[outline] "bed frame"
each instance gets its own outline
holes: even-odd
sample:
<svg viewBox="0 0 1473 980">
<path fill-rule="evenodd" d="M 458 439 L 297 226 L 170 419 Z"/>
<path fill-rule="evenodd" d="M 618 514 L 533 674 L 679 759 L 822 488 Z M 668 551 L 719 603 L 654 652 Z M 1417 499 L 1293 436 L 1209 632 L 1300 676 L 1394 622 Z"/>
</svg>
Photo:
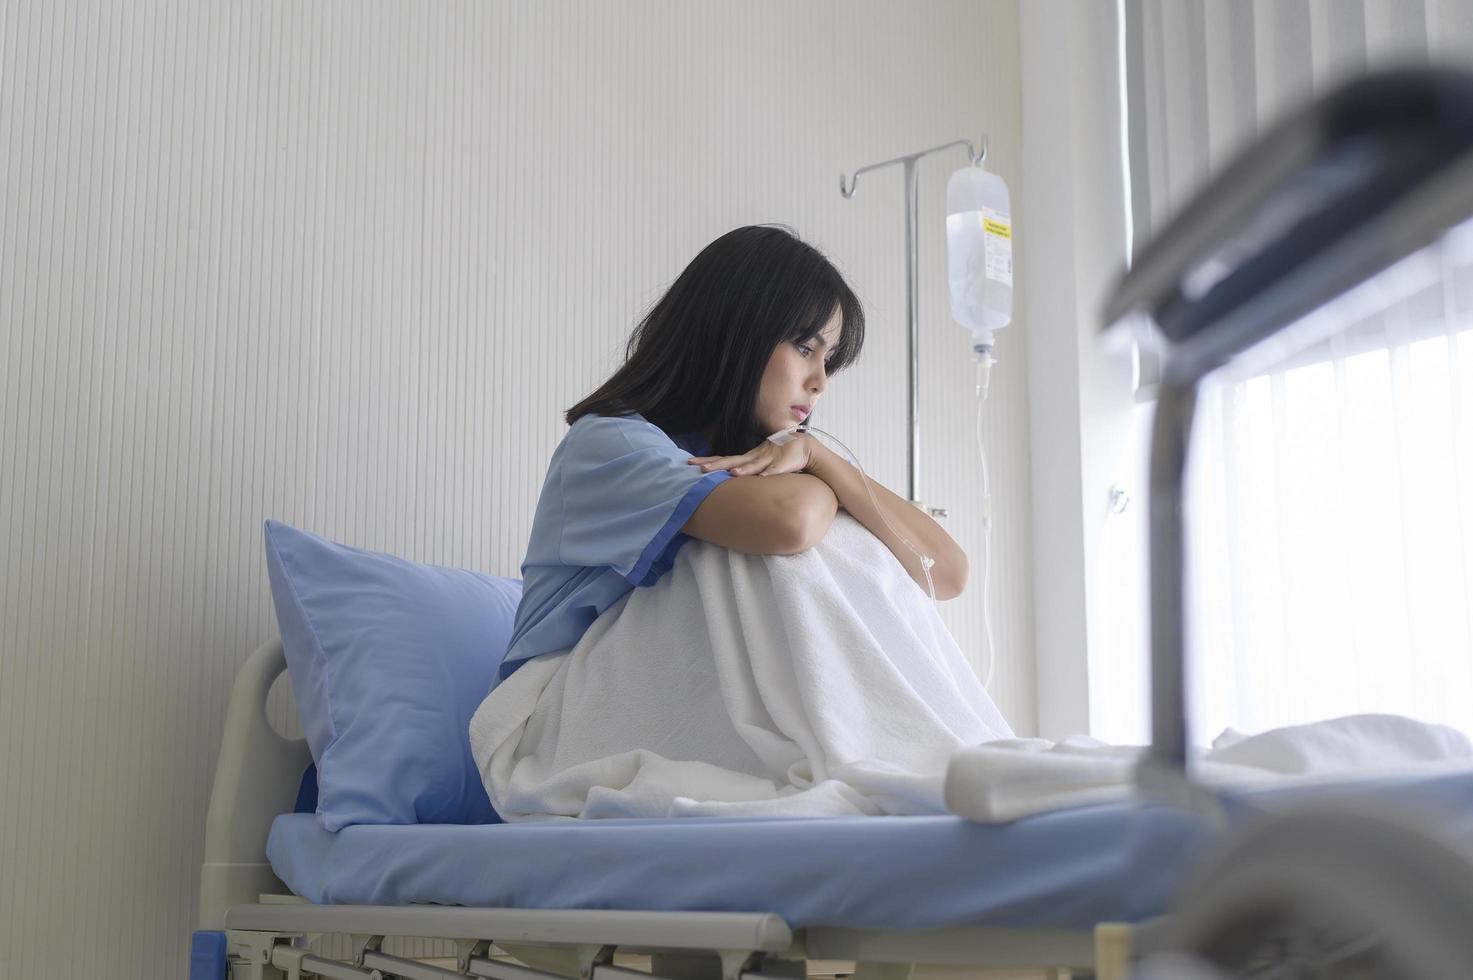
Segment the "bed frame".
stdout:
<svg viewBox="0 0 1473 980">
<path fill-rule="evenodd" d="M 1059 980 L 1078 974 L 1120 980 L 1153 926 L 1105 922 L 1091 931 L 982 927 L 900 930 L 813 927 L 796 930 L 771 913 L 540 910 L 422 905 L 394 906 L 315 905 L 290 893 L 264 857 L 273 819 L 294 810 L 303 774 L 312 761 L 304 738 L 282 737 L 267 718 L 267 696 L 287 665 L 279 638 L 253 651 L 238 674 L 231 695 L 208 814 L 195 955 L 199 965 L 190 980 L 214 980 L 208 964 L 227 960 L 233 980 L 281 980 L 317 976 L 336 979 L 485 977 L 497 980 L 746 980 L 804 977 L 811 973 L 853 973 L 862 980 L 919 980 L 923 978 L 1043 976 Z M 391 955 L 382 949 L 386 937 L 429 938 L 452 941 L 457 952 L 454 969 Z M 308 940 L 320 934 L 347 934 L 354 950 L 352 962 L 322 958 L 305 947 Z M 630 958 L 648 959 L 648 972 L 630 969 Z"/>
</svg>

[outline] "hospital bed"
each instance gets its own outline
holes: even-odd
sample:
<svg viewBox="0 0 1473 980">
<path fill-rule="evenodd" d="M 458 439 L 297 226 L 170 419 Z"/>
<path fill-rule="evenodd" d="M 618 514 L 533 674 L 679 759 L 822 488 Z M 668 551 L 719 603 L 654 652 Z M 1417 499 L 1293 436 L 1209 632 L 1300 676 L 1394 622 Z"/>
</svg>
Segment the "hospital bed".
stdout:
<svg viewBox="0 0 1473 980">
<path fill-rule="evenodd" d="M 1112 337 L 1135 326 L 1162 344 L 1163 381 L 1152 451 L 1152 746 L 1139 768 L 1137 800 L 1043 813 L 1001 826 L 948 817 L 624 820 L 475 825 L 354 825 L 330 834 L 315 821 L 315 772 L 305 741 L 280 736 L 267 719 L 267 696 L 286 664 L 279 640 L 255 650 L 234 681 L 209 811 L 191 980 L 321 977 L 489 977 L 501 980 L 755 980 L 828 971 L 886 980 L 950 976 L 1014 976 L 1031 967 L 1052 975 L 1247 976 L 1276 953 L 1424 977 L 1473 975 L 1473 870 L 1457 841 L 1473 837 L 1473 774 L 1364 780 L 1306 789 L 1209 794 L 1191 780 L 1184 695 L 1181 492 L 1196 386 L 1207 374 L 1229 365 L 1283 354 L 1335 329 L 1335 302 L 1386 271 L 1408 283 L 1426 271 L 1408 257 L 1458 244 L 1473 204 L 1473 77 L 1423 70 L 1363 78 L 1302 111 L 1258 142 L 1186 209 L 1121 283 L 1107 313 Z M 389 953 L 384 937 L 438 938 L 455 954 L 437 966 Z M 306 942 L 325 933 L 351 937 L 346 959 L 328 959 Z"/>
</svg>

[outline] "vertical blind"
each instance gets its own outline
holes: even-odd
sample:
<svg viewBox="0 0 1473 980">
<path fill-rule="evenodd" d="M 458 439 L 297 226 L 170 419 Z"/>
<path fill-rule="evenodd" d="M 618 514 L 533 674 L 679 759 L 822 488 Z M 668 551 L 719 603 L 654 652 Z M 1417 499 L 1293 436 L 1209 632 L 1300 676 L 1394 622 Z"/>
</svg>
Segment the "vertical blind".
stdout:
<svg viewBox="0 0 1473 980">
<path fill-rule="evenodd" d="M 1396 712 L 1473 731 L 1473 265 L 1443 254 L 1436 284 L 1361 313 L 1339 335 L 1259 376 L 1211 382 L 1201 395 L 1188 476 L 1188 639 L 1191 656 L 1190 698 L 1198 742 L 1227 727 L 1250 731 L 1363 711 Z M 1132 129 L 1131 196 L 1137 248 L 1161 230 L 1196 191 L 1285 112 L 1356 74 L 1391 65 L 1438 64 L 1473 69 L 1473 0 L 1259 0 L 1130 0 L 1127 6 L 1126 85 Z M 1107 652 L 1104 683 L 1144 718 L 1144 630 Z M 1119 536 L 1117 553 L 1144 590 L 1144 522 L 1137 516 L 1136 533 Z M 1149 405 L 1141 411 L 1138 445 L 1143 460 L 1148 451 Z M 1125 610 L 1144 604 L 1116 595 Z"/>
</svg>

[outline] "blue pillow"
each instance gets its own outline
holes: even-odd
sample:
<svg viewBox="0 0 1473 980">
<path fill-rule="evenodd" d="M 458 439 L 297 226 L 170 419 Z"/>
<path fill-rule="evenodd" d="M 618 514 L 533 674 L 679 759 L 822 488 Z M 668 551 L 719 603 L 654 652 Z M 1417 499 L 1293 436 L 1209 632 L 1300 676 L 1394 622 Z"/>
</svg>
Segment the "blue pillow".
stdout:
<svg viewBox="0 0 1473 980">
<path fill-rule="evenodd" d="M 318 820 L 328 832 L 353 824 L 498 823 L 469 748 L 468 721 L 490 689 L 509 641 L 523 586 L 519 580 L 415 562 L 339 544 L 275 521 L 266 521 L 264 531 L 268 573 L 294 696 L 319 777 Z"/>
</svg>

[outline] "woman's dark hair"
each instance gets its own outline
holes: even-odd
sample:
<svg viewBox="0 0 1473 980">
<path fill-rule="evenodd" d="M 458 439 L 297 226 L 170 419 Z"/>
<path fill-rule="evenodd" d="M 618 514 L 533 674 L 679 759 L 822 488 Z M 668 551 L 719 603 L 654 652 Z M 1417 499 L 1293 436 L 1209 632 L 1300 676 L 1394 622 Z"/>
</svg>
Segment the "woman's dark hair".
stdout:
<svg viewBox="0 0 1473 980">
<path fill-rule="evenodd" d="M 774 350 L 782 343 L 814 341 L 837 309 L 841 315 L 841 337 L 827 355 L 830 375 L 854 363 L 864 343 L 864 314 L 857 297 L 825 255 L 780 226 L 760 225 L 737 228 L 714 240 L 694 258 L 636 328 L 627 345 L 625 362 L 607 381 L 564 414 L 569 426 L 586 414 L 622 416 L 637 413 L 672 436 L 697 431 L 710 434 L 710 452 L 721 456 L 747 452 L 768 434 L 758 429 L 754 413 L 762 375 Z"/>
</svg>

